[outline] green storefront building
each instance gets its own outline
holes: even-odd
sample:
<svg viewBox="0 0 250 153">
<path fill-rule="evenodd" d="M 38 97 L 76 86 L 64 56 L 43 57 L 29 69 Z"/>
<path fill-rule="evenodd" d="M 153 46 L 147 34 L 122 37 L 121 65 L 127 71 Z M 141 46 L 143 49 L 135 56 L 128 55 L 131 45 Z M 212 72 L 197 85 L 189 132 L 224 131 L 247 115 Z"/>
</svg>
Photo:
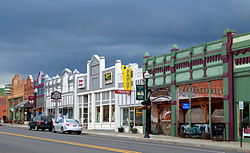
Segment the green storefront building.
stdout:
<svg viewBox="0 0 250 153">
<path fill-rule="evenodd" d="M 239 130 L 240 120 L 243 119 L 244 141 L 250 141 L 250 33 L 237 35 L 235 31 L 227 29 L 221 39 L 180 50 L 177 45 L 173 45 L 171 52 L 158 56 L 151 57 L 149 53 L 145 53 L 143 67 L 144 72 L 148 71 L 150 75 L 148 82 L 149 89 L 153 89 L 151 95 L 155 97 L 170 97 L 169 100 L 156 101 L 152 102 L 151 113 L 151 132 L 155 134 L 165 134 L 175 136 L 203 136 L 208 135 L 212 137 L 220 138 L 226 140 L 235 141 L 239 140 Z M 243 111 L 243 117 L 241 118 L 239 107 L 239 101 L 243 101 L 244 108 Z"/>
</svg>

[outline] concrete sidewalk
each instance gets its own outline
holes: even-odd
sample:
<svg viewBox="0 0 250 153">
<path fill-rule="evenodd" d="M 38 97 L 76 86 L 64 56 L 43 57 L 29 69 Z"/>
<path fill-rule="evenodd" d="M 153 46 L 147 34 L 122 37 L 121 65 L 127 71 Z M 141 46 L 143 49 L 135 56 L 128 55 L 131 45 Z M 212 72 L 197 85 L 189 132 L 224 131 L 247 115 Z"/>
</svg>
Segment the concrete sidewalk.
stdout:
<svg viewBox="0 0 250 153">
<path fill-rule="evenodd" d="M 241 151 L 248 152 L 250 153 L 250 143 L 246 142 L 243 142 L 243 147 L 241 148 L 239 142 L 216 141 L 200 139 L 188 138 L 184 138 L 168 136 L 160 135 L 150 135 L 150 138 L 142 138 L 145 136 L 142 134 L 120 133 L 109 130 L 88 130 L 84 129 L 82 133 L 84 134 L 97 135 L 111 137 L 116 137 L 129 139 L 138 141 L 149 142 L 164 143 L 182 145 L 188 146 L 203 147 L 214 149 L 223 149 L 233 151 Z M 20 128 L 28 128 L 28 126 L 27 125 L 15 124 L 3 124 L 3 126 L 6 126 Z"/>
</svg>

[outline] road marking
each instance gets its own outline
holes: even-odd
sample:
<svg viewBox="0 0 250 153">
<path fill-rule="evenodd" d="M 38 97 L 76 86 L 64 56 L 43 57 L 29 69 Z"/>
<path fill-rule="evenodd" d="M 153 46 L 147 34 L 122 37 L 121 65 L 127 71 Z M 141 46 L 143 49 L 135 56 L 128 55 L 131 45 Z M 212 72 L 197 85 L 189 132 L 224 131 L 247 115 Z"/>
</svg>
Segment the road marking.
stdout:
<svg viewBox="0 0 250 153">
<path fill-rule="evenodd" d="M 226 152 L 218 151 L 211 150 L 201 149 L 197 148 L 198 147 L 197 146 L 193 146 L 193 147 L 197 147 L 196 148 L 191 148 L 192 146 L 189 147 L 179 146 L 174 146 L 170 144 L 166 145 L 167 144 L 157 144 L 153 143 L 141 142 L 135 141 L 137 142 L 132 142 L 135 143 L 143 145 L 156 146 L 160 147 L 173 148 L 187 150 L 200 151 L 204 152 L 219 153 L 224 153 Z M 99 137 L 95 137 L 95 138 L 88 136 L 83 136 L 86 137 L 96 139 L 102 140 L 101 139 L 107 140 L 107 138 Z M 117 140 L 111 139 L 108 140 L 111 141 L 125 142 L 129 143 L 127 141 L 123 140 L 115 139 Z M 76 136 L 72 135 L 66 135 L 68 136 L 72 136 L 77 137 L 77 134 Z"/>
<path fill-rule="evenodd" d="M 15 136 L 27 138 L 40 140 L 52 142 L 67 144 L 70 144 L 71 145 L 84 147 L 97 149 L 102 150 L 117 152 L 124 153 L 142 153 L 140 152 L 139 152 L 128 150 L 113 148 L 101 146 L 86 144 L 79 143 L 67 141 L 53 139 L 38 137 L 24 135 L 12 133 L 0 132 L 0 134 L 10 135 Z"/>
</svg>

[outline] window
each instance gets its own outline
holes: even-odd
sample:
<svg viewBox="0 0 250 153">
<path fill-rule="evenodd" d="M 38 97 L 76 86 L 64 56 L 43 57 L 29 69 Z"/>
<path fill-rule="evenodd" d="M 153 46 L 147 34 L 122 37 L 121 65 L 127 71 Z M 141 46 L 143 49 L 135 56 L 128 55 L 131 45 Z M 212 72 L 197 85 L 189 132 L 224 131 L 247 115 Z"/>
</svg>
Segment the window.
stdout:
<svg viewBox="0 0 250 153">
<path fill-rule="evenodd" d="M 129 108 L 124 108 L 122 112 L 123 112 L 122 119 L 122 125 L 125 126 L 129 126 L 129 124 L 133 124 L 133 126 L 142 126 L 142 124 L 143 112 L 141 107 L 131 107 Z"/>
<path fill-rule="evenodd" d="M 111 108 L 111 122 L 115 122 L 115 105 L 112 105 Z"/>
<path fill-rule="evenodd" d="M 91 107 L 89 107 L 89 122 L 92 123 L 92 112 L 91 114 L 92 110 L 91 112 Z"/>
<path fill-rule="evenodd" d="M 100 121 L 100 106 L 97 106 L 96 109 L 96 122 L 99 123 Z"/>
<path fill-rule="evenodd" d="M 105 91 L 107 92 L 102 92 L 102 100 L 108 100 L 109 98 L 109 91 Z"/>
<path fill-rule="evenodd" d="M 109 122 L 109 105 L 104 105 L 103 108 L 103 122 Z"/>
<path fill-rule="evenodd" d="M 142 124 L 143 112 L 141 107 L 136 107 L 135 110 L 135 126 L 142 126 Z"/>
<path fill-rule="evenodd" d="M 100 101 L 100 93 L 96 93 L 95 96 L 95 101 Z"/>
<path fill-rule="evenodd" d="M 128 108 L 124 108 L 123 111 L 123 118 L 122 122 L 123 120 L 122 124 L 123 126 L 127 126 L 128 124 L 129 119 L 129 115 L 128 112 L 129 112 Z"/>
</svg>

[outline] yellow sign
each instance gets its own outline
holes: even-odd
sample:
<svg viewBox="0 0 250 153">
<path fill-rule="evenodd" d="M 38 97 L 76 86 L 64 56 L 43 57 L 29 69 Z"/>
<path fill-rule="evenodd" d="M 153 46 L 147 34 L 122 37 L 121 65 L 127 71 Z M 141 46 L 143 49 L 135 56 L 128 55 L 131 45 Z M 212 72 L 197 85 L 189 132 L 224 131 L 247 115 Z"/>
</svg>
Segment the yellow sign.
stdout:
<svg viewBox="0 0 250 153">
<path fill-rule="evenodd" d="M 123 78 L 124 90 L 131 90 L 131 86 L 132 78 L 131 73 L 132 75 L 131 71 L 132 72 L 131 68 L 128 67 L 124 65 L 120 66 L 122 67 L 122 74 Z"/>
</svg>

